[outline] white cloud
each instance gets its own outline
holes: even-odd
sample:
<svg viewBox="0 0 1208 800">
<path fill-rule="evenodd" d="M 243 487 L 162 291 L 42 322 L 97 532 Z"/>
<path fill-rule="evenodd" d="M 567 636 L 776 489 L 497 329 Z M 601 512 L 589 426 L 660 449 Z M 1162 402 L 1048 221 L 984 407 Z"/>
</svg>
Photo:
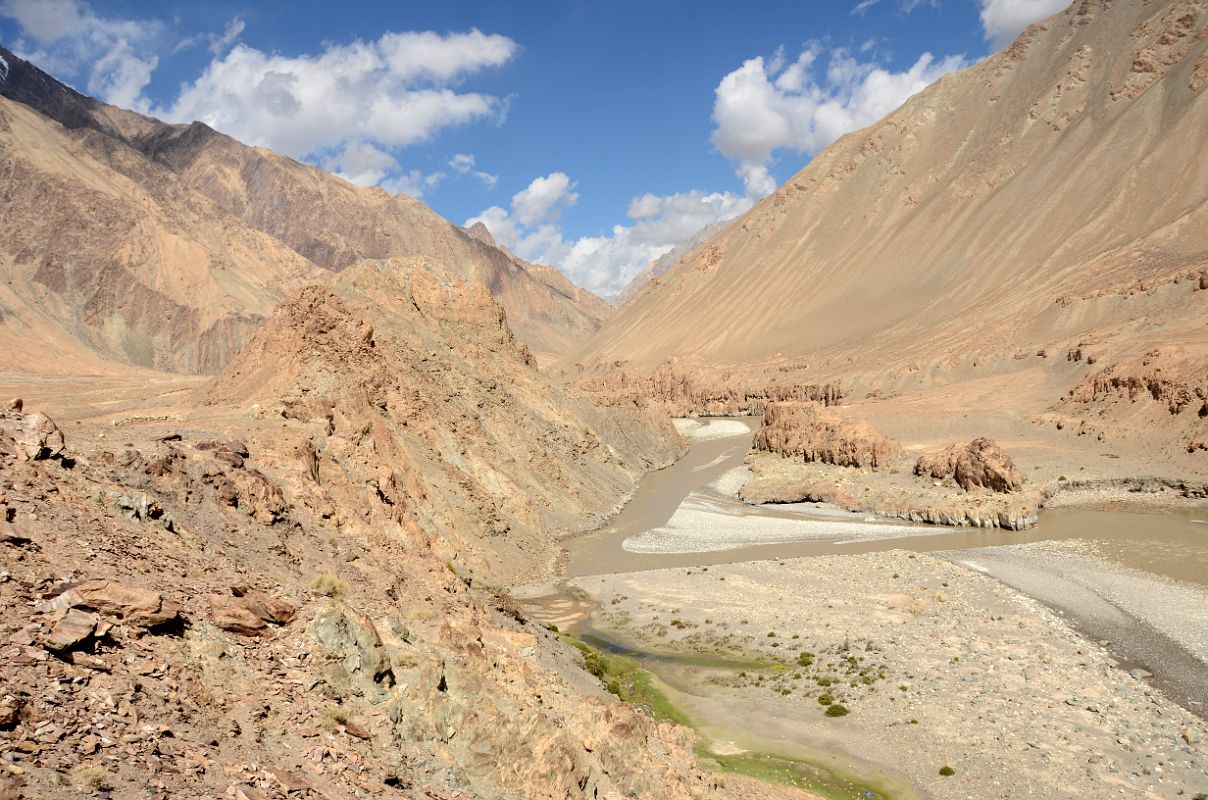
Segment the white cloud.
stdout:
<svg viewBox="0 0 1208 800">
<path fill-rule="evenodd" d="M 12 18 L 20 28 L 23 38 L 14 43 L 14 49 L 43 68 L 83 83 L 89 93 L 113 104 L 146 111 L 148 104 L 142 93 L 159 61 L 152 48 L 164 28 L 158 21 L 102 18 L 96 15 L 88 4 L 79 0 L 0 0 L 0 15 Z"/>
<path fill-rule="evenodd" d="M 218 56 L 225 52 L 237 39 L 242 33 L 246 27 L 244 22 L 240 17 L 236 17 L 229 21 L 224 31 L 221 35 L 209 37 L 209 50 L 213 55 Z"/>
<path fill-rule="evenodd" d="M 981 0 L 982 11 L 980 15 L 986 39 L 996 48 L 1006 45 L 1029 25 L 1044 19 L 1068 7 L 1071 0 Z"/>
<path fill-rule="evenodd" d="M 448 165 L 459 174 L 464 175 L 473 169 L 476 161 L 474 156 L 470 154 L 457 153 L 448 161 Z"/>
<path fill-rule="evenodd" d="M 476 162 L 475 155 L 469 154 L 457 153 L 448 160 L 448 166 L 459 176 L 470 174 L 481 181 L 488 188 L 493 188 L 498 180 L 498 176 L 484 171 L 474 169 Z"/>
<path fill-rule="evenodd" d="M 966 66 L 964 56 L 949 56 L 939 60 L 925 52 L 909 69 L 894 73 L 873 62 L 858 62 L 846 49 L 831 50 L 821 82 L 816 76 L 816 68 L 823 52 L 818 44 L 809 44 L 790 65 L 786 63 L 781 50 L 768 63 L 761 57 L 752 58 L 722 79 L 717 88 L 713 116 L 715 127 L 712 139 L 719 152 L 736 162 L 736 170 L 750 196 L 763 197 L 776 187 L 768 168 L 776 152 L 783 149 L 809 154 L 818 152 L 843 134 L 875 122 L 947 72 Z"/>
<path fill-rule="evenodd" d="M 538 223 L 554 222 L 564 208 L 575 204 L 578 199 L 577 193 L 573 191 L 575 185 L 564 172 L 554 172 L 547 176 L 534 179 L 527 188 L 516 194 L 512 200 L 513 213 L 520 224 L 526 226 L 532 226 Z"/>
<path fill-rule="evenodd" d="M 502 101 L 489 95 L 458 92 L 443 83 L 507 60 L 516 48 L 510 39 L 473 32 L 461 34 L 386 34 L 375 42 L 356 42 L 346 45 L 328 44 L 318 55 L 286 56 L 268 53 L 240 44 L 222 57 L 214 59 L 199 79 L 184 88 L 174 104 L 157 112 L 172 121 L 199 120 L 253 145 L 265 146 L 301 159 L 356 141 L 370 142 L 386 150 L 426 140 L 439 130 L 498 114 Z M 435 62 L 426 68 L 421 60 L 427 53 Z"/>
<path fill-rule="evenodd" d="M 648 193 L 632 198 L 627 209 L 632 225 L 614 225 L 608 233 L 568 241 L 555 221 L 565 199 L 576 185 L 564 174 L 558 172 L 534 180 L 526 189 L 513 196 L 510 210 L 494 205 L 466 222 L 466 227 L 480 221 L 489 229 L 496 240 L 527 260 L 556 266 L 574 282 L 604 296 L 614 296 L 644 267 L 713 222 L 734 218 L 749 209 L 754 203 L 750 198 L 728 193 L 706 193 L 697 190 L 664 196 Z"/>
</svg>

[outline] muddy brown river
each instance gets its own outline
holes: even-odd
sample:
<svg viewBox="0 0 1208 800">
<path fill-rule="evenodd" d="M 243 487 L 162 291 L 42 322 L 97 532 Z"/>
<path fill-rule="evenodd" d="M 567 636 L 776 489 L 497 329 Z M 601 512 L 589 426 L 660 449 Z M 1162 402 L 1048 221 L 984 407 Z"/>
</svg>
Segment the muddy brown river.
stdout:
<svg viewBox="0 0 1208 800">
<path fill-rule="evenodd" d="M 1106 644 L 1125 669 L 1143 669 L 1148 679 L 1191 712 L 1208 719 L 1208 613 L 1186 587 L 1208 587 L 1208 509 L 1175 509 L 1151 513 L 1066 508 L 1042 511 L 1038 526 L 1026 531 L 938 527 L 881 520 L 806 504 L 754 507 L 734 499 L 727 492 L 743 465 L 758 419 L 716 420 L 719 431 L 735 434 L 697 441 L 677 464 L 648 476 L 620 514 L 606 528 L 565 540 L 567 577 L 763 560 L 901 550 L 933 553 L 968 568 L 990 575 L 1048 605 L 1091 639 Z M 1076 548 L 1085 544 L 1094 551 L 1085 558 Z"/>
</svg>

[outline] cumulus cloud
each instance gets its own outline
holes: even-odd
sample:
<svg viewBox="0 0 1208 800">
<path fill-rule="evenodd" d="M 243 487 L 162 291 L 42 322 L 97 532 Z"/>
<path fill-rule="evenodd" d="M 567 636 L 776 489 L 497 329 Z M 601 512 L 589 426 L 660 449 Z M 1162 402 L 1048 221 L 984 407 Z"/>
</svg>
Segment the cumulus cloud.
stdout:
<svg viewBox="0 0 1208 800">
<path fill-rule="evenodd" d="M 981 20 L 984 30 L 985 38 L 996 48 L 1006 45 L 1029 25 L 1044 19 L 1070 6 L 1070 0 L 981 0 Z"/>
<path fill-rule="evenodd" d="M 722 78 L 715 92 L 713 142 L 718 151 L 736 163 L 736 170 L 750 197 L 763 197 L 776 187 L 768 168 L 777 151 L 785 149 L 813 155 L 843 134 L 876 121 L 947 72 L 961 68 L 968 64 L 962 55 L 938 59 L 926 52 L 910 67 L 895 73 L 874 62 L 859 62 L 847 49 L 835 49 L 826 54 L 817 43 L 806 46 L 793 62 L 787 61 L 781 48 L 770 61 L 756 56 Z M 818 73 L 825 54 L 825 69 Z"/>
<path fill-rule="evenodd" d="M 576 185 L 564 173 L 556 172 L 548 176 L 537 178 L 525 189 L 513 196 L 510 209 L 493 206 L 465 222 L 467 226 L 482 221 L 496 240 L 527 260 L 556 266 L 574 282 L 606 297 L 615 295 L 644 267 L 712 223 L 733 218 L 749 209 L 754 202 L 750 198 L 730 193 L 707 193 L 695 190 L 671 195 L 645 194 L 631 198 L 627 212 L 631 225 L 614 225 L 608 233 L 567 240 L 556 220 L 561 210 L 577 200 Z"/>
<path fill-rule="evenodd" d="M 294 56 L 271 54 L 240 44 L 212 62 L 195 82 L 186 86 L 173 104 L 156 112 L 172 121 L 198 120 L 253 145 L 262 145 L 297 158 L 315 157 L 353 142 L 366 142 L 386 152 L 428 139 L 441 129 L 500 114 L 504 103 L 494 96 L 453 89 L 454 82 L 487 67 L 503 65 L 517 50 L 513 40 L 475 30 L 465 33 L 387 33 L 375 41 L 327 45 L 318 54 Z"/>
<path fill-rule="evenodd" d="M 158 21 L 103 18 L 96 15 L 88 4 L 79 0 L 0 0 L 0 14 L 15 20 L 21 32 L 21 38 L 14 42 L 13 49 L 26 58 L 53 72 L 81 82 L 89 93 L 109 103 L 144 111 L 149 107 L 143 93 L 158 62 L 153 46 L 164 29 Z"/>
<path fill-rule="evenodd" d="M 519 223 L 526 226 L 531 226 L 538 223 L 555 221 L 564 208 L 574 205 L 578 199 L 578 194 L 573 191 L 575 185 L 565 173 L 555 172 L 547 176 L 534 179 L 527 188 L 516 194 L 512 199 L 512 210 Z"/>
</svg>

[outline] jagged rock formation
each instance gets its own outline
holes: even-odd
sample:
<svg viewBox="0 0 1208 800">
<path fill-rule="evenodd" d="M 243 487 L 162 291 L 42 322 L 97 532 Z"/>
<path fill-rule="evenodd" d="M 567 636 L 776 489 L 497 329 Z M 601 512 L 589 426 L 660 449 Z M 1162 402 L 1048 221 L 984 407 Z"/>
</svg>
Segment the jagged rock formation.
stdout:
<svg viewBox="0 0 1208 800">
<path fill-rule="evenodd" d="M 459 561 L 447 568 L 428 534 L 399 523 L 396 507 L 375 478 L 387 463 L 368 447 L 337 464 L 325 459 L 316 484 L 287 449 L 314 428 L 295 419 L 270 421 L 218 414 L 214 409 L 171 432 L 153 424 L 127 425 L 116 448 L 102 437 L 109 425 L 72 426 L 63 457 L 25 460 L 19 444 L 0 429 L 0 655 L 6 667 L 0 673 L 0 793 L 9 798 L 65 800 L 89 791 L 120 800 L 149 797 L 346 800 L 367 795 L 422 799 L 665 797 L 678 800 L 759 796 L 732 778 L 725 786 L 695 765 L 690 731 L 655 722 L 612 696 L 583 668 L 580 656 L 542 626 L 526 621 L 506 597 L 478 589 Z M 257 497 L 230 499 L 222 487 L 254 472 L 267 488 Z M 270 515 L 260 513 L 268 496 L 282 501 Z M 326 510 L 333 501 L 345 518 L 340 525 Z M 390 334 L 374 332 L 373 339 L 388 347 Z"/>
<path fill-rule="evenodd" d="M 1019 491 L 1023 485 L 1022 476 L 1012 460 L 994 441 L 981 437 L 967 444 L 954 444 L 936 454 L 919 456 L 913 471 L 915 475 L 942 480 L 950 477 L 966 492 L 981 488 L 1003 493 Z"/>
<path fill-rule="evenodd" d="M 825 405 L 837 404 L 845 395 L 837 384 L 792 383 L 778 384 L 761 384 L 722 370 L 714 371 L 688 360 L 663 365 L 652 374 L 630 373 L 621 363 L 610 365 L 579 375 L 575 382 L 577 386 L 593 394 L 598 402 L 611 402 L 617 399 L 646 400 L 657 404 L 672 416 L 714 416 L 761 415 L 769 403 L 790 401 L 819 403 Z"/>
<path fill-rule="evenodd" d="M 898 445 L 880 434 L 867 422 L 845 419 L 815 404 L 778 402 L 770 404 L 765 408 L 760 429 L 756 433 L 752 445 L 754 449 L 814 462 L 844 467 L 867 467 L 873 469 L 884 466 L 899 450 Z"/>
<path fill-rule="evenodd" d="M 0 86 L 0 156 L 9 167 L 0 174 L 0 188 L 8 201 L 0 235 L 0 266 L 6 279 L 0 287 L 0 337 L 28 341 L 17 369 L 56 372 L 69 359 L 77 365 L 101 358 L 157 369 L 203 373 L 216 372 L 267 316 L 273 305 L 299 286 L 364 259 L 428 257 L 464 279 L 482 282 L 507 309 L 519 337 L 548 359 L 569 349 L 613 313 L 608 303 L 570 284 L 556 269 L 529 265 L 451 224 L 414 199 L 357 187 L 315 168 L 239 142 L 200 123 L 173 126 L 97 102 L 72 90 L 0 47 L 10 70 Z"/>
<path fill-rule="evenodd" d="M 881 121 L 841 139 L 730 227 L 684 257 L 561 366 L 591 374 L 618 364 L 631 376 L 650 376 L 671 359 L 691 357 L 753 385 L 838 382 L 851 397 L 896 404 L 903 428 L 911 426 L 912 400 L 944 392 L 951 416 L 973 406 L 983 415 L 1018 414 L 1023 426 L 1054 411 L 1068 416 L 1064 430 L 1093 425 L 1111 445 L 1142 457 L 1160 447 L 1161 459 L 1195 469 L 1185 450 L 1203 438 L 1195 408 L 1168 414 L 1166 401 L 1139 394 L 1131 411 L 1113 392 L 1054 404 L 1106 365 L 1132 363 L 1153 350 L 1182 349 L 1166 368 L 1163 379 L 1193 388 L 1208 371 L 1208 292 L 1200 290 L 1208 260 L 1208 172 L 1187 168 L 1188 154 L 1205 151 L 1208 99 L 1201 76 L 1208 53 L 1208 1 L 1126 2 L 1080 0 L 1061 13 L 1028 29 L 1012 46 L 959 73 L 946 76 Z M 984 432 L 970 427 L 921 435 L 919 440 L 969 438 Z M 1068 362 L 1056 356 L 1081 347 L 1097 360 Z M 984 391 L 995 380 L 1001 391 Z"/>
<path fill-rule="evenodd" d="M 264 418 L 296 420 L 310 435 L 296 446 L 321 494 L 331 472 L 371 454 L 381 466 L 369 476 L 375 492 L 387 500 L 400 520 L 439 537 L 444 557 L 499 578 L 541 574 L 552 560 L 554 534 L 590 527 L 611 513 L 644 472 L 671 463 L 681 447 L 670 421 L 635 402 L 605 409 L 592 405 L 579 391 L 550 382 L 536 371 L 529 349 L 511 332 L 503 311 L 483 286 L 442 272 L 434 263 L 367 260 L 345 270 L 330 288 L 309 287 L 291 297 L 204 393 L 205 403 L 254 410 Z M 347 509 L 334 512 L 337 526 L 348 518 Z"/>
</svg>

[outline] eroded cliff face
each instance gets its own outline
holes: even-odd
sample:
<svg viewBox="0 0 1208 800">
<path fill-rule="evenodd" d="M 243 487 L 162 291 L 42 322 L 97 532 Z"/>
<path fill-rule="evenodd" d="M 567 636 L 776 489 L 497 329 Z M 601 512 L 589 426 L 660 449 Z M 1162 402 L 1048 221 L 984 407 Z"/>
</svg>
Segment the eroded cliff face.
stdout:
<svg viewBox="0 0 1208 800">
<path fill-rule="evenodd" d="M 115 361 L 152 369 L 196 373 L 215 373 L 263 322 L 274 305 L 303 283 L 323 279 L 361 260 L 419 256 L 435 260 L 454 275 L 483 284 L 509 310 L 511 324 L 522 340 L 548 361 L 572 348 L 613 312 L 608 303 L 572 285 L 553 268 L 530 265 L 447 222 L 418 201 L 359 186 L 263 149 L 248 147 L 201 124 L 172 126 L 86 98 L 3 49 L 10 68 L 0 88 L 0 149 L 5 165 L 0 185 L 7 199 L 0 264 L 7 279 L 0 300 L 0 336 L 55 342 L 40 352 L 33 342 L 16 367 L 25 371 L 69 372 L 85 362 Z"/>
<path fill-rule="evenodd" d="M 1026 31 L 1011 47 L 964 71 L 948 75 L 869 128 L 846 135 L 742 218 L 657 278 L 562 367 L 567 375 L 622 369 L 630 378 L 654 375 L 667 364 L 696 359 L 703 368 L 768 390 L 790 384 L 837 384 L 849 402 L 897 403 L 904 428 L 914 399 L 946 394 L 950 415 L 972 407 L 984 416 L 1014 414 L 1049 428 L 1061 417 L 1064 432 L 1088 426 L 1116 449 L 1149 447 L 1178 459 L 1203 438 L 1195 410 L 1168 413 L 1166 401 L 1139 391 L 1123 406 L 1118 393 L 1087 389 L 1108 366 L 1123 374 L 1153 350 L 1179 353 L 1164 364 L 1163 379 L 1195 390 L 1208 370 L 1208 292 L 1201 290 L 1208 259 L 1208 175 L 1189 154 L 1204 151 L 1208 101 L 1200 75 L 1208 50 L 1208 4 L 1200 0 L 1154 2 L 1081 2 Z M 972 427 L 945 434 L 962 439 L 983 434 Z M 1065 359 L 1079 348 L 1096 359 Z"/>
<path fill-rule="evenodd" d="M 483 286 L 452 276 L 429 262 L 364 262 L 345 270 L 331 288 L 310 287 L 291 297 L 204 393 L 205 402 L 269 418 L 296 420 L 310 436 L 296 445 L 311 459 L 321 487 L 329 470 L 346 471 L 348 462 L 374 461 L 367 478 L 401 519 L 439 537 L 445 558 L 492 574 L 492 580 L 541 575 L 552 565 L 554 535 L 593 527 L 614 511 L 644 472 L 671 463 L 683 447 L 669 420 L 636 399 L 604 408 L 592 404 L 577 390 L 554 383 L 536 371 L 530 350 L 512 334 L 503 311 Z M 332 501 L 338 522 L 352 514 Z"/>
</svg>

